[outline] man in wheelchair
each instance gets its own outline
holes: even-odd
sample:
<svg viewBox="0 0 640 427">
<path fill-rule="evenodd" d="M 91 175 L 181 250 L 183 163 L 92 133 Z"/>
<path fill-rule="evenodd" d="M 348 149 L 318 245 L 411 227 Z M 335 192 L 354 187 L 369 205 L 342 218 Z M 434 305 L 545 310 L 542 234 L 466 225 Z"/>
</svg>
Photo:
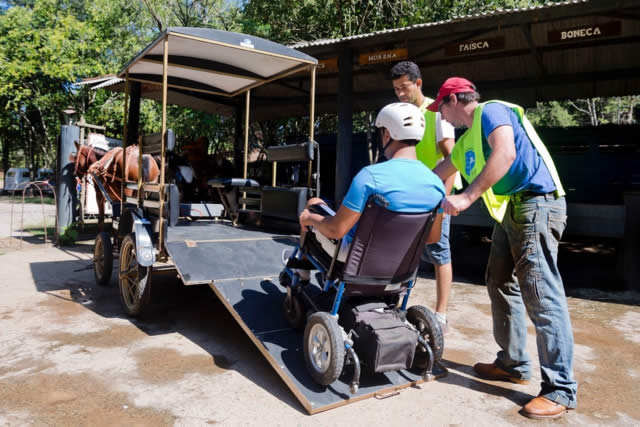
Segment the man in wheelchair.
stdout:
<svg viewBox="0 0 640 427">
<path fill-rule="evenodd" d="M 283 305 L 285 316 L 293 327 L 305 326 L 304 351 L 307 368 L 315 381 L 322 385 L 330 385 L 341 375 L 345 363 L 354 365 L 354 374 L 350 384 L 351 392 L 357 391 L 360 371 L 360 357 L 365 368 L 374 373 L 401 369 L 418 368 L 428 377 L 435 360 L 441 358 L 443 347 L 442 333 L 432 313 L 422 305 L 407 309 L 407 301 L 415 280 L 421 250 L 425 241 L 439 240 L 442 215 L 434 212 L 446 193 L 442 181 L 417 159 L 415 146 L 422 139 L 425 128 L 424 116 L 417 107 L 407 103 L 393 103 L 384 107 L 377 116 L 375 124 L 380 130 L 383 155 L 389 160 L 362 169 L 353 180 L 343 202 L 335 214 L 320 198 L 311 198 L 299 218 L 302 231 L 299 246 L 282 254 L 285 267 L 279 279 L 288 291 Z M 320 289 L 310 285 L 310 268 L 320 272 Z M 307 311 L 314 313 L 307 318 Z"/>
</svg>

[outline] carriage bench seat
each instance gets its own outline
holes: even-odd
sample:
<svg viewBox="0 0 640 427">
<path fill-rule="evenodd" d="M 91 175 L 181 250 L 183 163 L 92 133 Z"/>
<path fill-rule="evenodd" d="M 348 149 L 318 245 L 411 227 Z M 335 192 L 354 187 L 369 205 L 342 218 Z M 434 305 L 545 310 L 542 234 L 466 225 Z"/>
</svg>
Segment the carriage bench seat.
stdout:
<svg viewBox="0 0 640 427">
<path fill-rule="evenodd" d="M 247 187 L 258 188 L 260 185 L 256 181 L 252 179 L 234 178 L 216 178 L 208 180 L 208 186 L 215 188 L 240 187 Z"/>
<path fill-rule="evenodd" d="M 235 223 L 237 223 L 241 209 L 239 203 L 241 204 L 244 210 L 248 203 L 259 208 L 260 204 L 259 191 L 260 193 L 260 187 L 259 183 L 252 179 L 238 178 L 226 178 L 214 178 L 208 180 L 208 186 L 215 188 L 225 209 L 227 216 Z M 258 198 L 247 198 L 247 193 L 258 194 Z M 242 191 L 244 196 L 239 199 L 237 197 L 237 191 Z"/>
</svg>

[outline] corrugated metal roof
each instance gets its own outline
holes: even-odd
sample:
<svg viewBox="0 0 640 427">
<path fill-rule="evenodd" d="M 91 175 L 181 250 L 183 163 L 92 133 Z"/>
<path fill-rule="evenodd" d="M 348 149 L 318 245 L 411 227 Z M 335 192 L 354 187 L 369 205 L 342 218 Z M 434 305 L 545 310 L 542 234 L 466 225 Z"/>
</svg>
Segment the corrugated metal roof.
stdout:
<svg viewBox="0 0 640 427">
<path fill-rule="evenodd" d="M 124 79 L 116 77 L 113 77 L 99 84 L 92 87 L 93 90 L 111 86 L 115 84 L 121 83 L 125 81 Z"/>
<path fill-rule="evenodd" d="M 111 79 L 116 77 L 116 75 L 114 74 L 109 74 L 105 75 L 88 78 L 83 79 L 80 81 L 73 84 L 77 86 L 90 85 L 94 85 Z"/>
<path fill-rule="evenodd" d="M 304 41 L 290 45 L 290 47 L 297 49 L 309 47 L 324 46 L 340 43 L 353 40 L 362 39 L 383 34 L 396 33 L 418 29 L 437 26 L 457 22 L 461 22 L 490 17 L 517 13 L 527 11 L 543 9 L 550 9 L 555 7 L 564 6 L 575 4 L 587 3 L 591 0 L 569 0 L 563 2 L 547 3 L 543 5 L 537 5 L 525 8 L 503 9 L 499 9 L 492 11 L 455 17 L 447 20 L 417 24 L 405 27 L 391 29 L 387 29 L 374 32 L 333 39 L 321 39 L 309 42 Z"/>
</svg>

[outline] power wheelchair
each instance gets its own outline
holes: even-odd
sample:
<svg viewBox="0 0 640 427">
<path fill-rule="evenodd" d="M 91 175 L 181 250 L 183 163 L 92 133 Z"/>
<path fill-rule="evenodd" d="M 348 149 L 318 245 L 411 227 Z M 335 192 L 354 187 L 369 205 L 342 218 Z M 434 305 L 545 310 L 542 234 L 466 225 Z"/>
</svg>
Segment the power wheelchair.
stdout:
<svg viewBox="0 0 640 427">
<path fill-rule="evenodd" d="M 435 221 L 437 208 L 430 212 L 418 213 L 395 212 L 387 209 L 388 203 L 380 195 L 369 199 L 358 223 L 356 232 L 344 262 L 338 260 L 342 241 L 335 241 L 335 250 L 332 257 L 325 251 L 313 232 L 307 231 L 301 241 L 283 260 L 285 266 L 279 277 L 280 284 L 288 290 L 283 303 L 284 316 L 292 327 L 304 329 L 304 358 L 309 373 L 316 383 L 327 387 L 338 379 L 347 365 L 353 365 L 353 375 L 349 383 L 351 394 L 358 391 L 362 371 L 371 374 L 395 370 L 410 369 L 419 371 L 425 380 L 431 380 L 433 367 L 441 358 L 444 350 L 444 339 L 440 326 L 433 313 L 424 306 L 417 305 L 407 308 L 410 294 L 415 283 L 420 257 L 425 241 Z M 298 269 L 315 270 L 317 285 L 310 281 L 301 280 Z"/>
</svg>

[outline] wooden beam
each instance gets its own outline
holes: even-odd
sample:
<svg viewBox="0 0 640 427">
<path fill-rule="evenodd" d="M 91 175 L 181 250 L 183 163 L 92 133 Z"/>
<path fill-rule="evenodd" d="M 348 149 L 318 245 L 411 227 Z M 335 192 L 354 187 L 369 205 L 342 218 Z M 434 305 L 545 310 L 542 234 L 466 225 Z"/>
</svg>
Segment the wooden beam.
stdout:
<svg viewBox="0 0 640 427">
<path fill-rule="evenodd" d="M 532 56 L 536 65 L 536 75 L 538 79 L 544 79 L 546 72 L 544 65 L 542 54 L 538 49 L 533 39 L 531 31 L 531 24 L 521 24 L 520 28 L 524 35 L 531 51 Z"/>
</svg>

